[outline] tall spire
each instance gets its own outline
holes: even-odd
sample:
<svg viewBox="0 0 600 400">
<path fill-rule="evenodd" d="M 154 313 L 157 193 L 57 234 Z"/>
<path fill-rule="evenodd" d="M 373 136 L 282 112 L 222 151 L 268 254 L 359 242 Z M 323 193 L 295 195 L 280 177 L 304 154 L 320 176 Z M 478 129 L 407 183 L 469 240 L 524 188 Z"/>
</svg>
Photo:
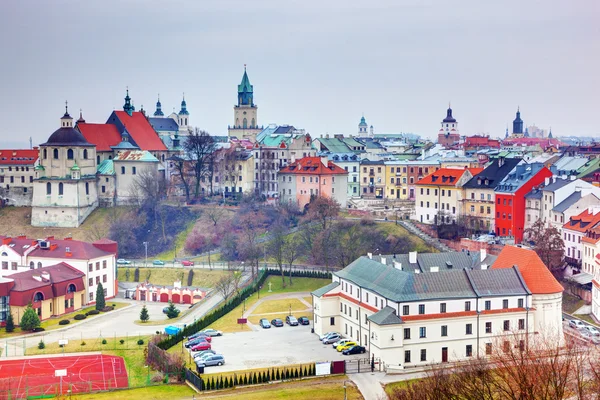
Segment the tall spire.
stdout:
<svg viewBox="0 0 600 400">
<path fill-rule="evenodd" d="M 550 127 L 548 137 L 550 139 L 554 138 L 553 137 L 551 127 Z"/>
<path fill-rule="evenodd" d="M 78 125 L 80 123 L 85 123 L 85 121 L 82 115 L 82 109 L 80 109 L 80 115 L 78 120 L 77 121 Z"/>
<path fill-rule="evenodd" d="M 154 114 L 154 116 L 164 116 L 164 114 L 162 111 L 162 106 L 160 100 L 160 94 L 158 94 L 158 99 L 156 105 L 156 110 Z"/>
<path fill-rule="evenodd" d="M 185 99 L 185 93 L 183 93 L 183 98 L 181 104 L 181 109 L 179 113 L 179 115 L 189 115 L 189 111 L 188 113 L 186 106 L 187 107 Z"/>
<path fill-rule="evenodd" d="M 126 89 L 125 105 L 124 103 L 123 110 L 126 112 L 131 116 L 133 111 L 135 110 L 128 92 L 128 86 Z"/>
<path fill-rule="evenodd" d="M 68 102 L 69 101 L 65 100 L 65 113 L 63 117 L 63 118 L 68 117 L 70 118 L 70 116 L 68 112 Z"/>
<path fill-rule="evenodd" d="M 253 87 L 250 82 L 247 73 L 246 69 L 246 65 L 244 63 L 244 72 L 241 83 L 238 86 L 238 106 L 244 105 L 253 106 Z"/>
<path fill-rule="evenodd" d="M 513 133 L 518 134 L 523 134 L 523 122 L 520 115 L 520 108 L 518 105 L 518 107 L 515 120 L 513 122 Z"/>
</svg>

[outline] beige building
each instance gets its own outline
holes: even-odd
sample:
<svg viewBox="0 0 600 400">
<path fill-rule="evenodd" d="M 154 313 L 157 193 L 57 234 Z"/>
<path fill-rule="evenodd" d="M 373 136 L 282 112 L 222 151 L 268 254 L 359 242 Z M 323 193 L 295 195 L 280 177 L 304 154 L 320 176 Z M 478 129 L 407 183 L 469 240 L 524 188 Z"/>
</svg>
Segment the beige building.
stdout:
<svg viewBox="0 0 600 400">
<path fill-rule="evenodd" d="M 255 169 L 253 153 L 251 149 L 247 149 L 242 142 L 235 141 L 231 141 L 228 148 L 223 148 L 217 151 L 217 161 L 214 168 L 212 189 L 214 193 L 220 193 L 226 196 L 240 195 L 243 193 L 248 193 L 254 191 L 254 173 Z M 204 183 L 202 189 L 204 192 L 206 186 Z"/>
<path fill-rule="evenodd" d="M 95 146 L 87 141 L 80 132 L 73 128 L 73 120 L 67 110 L 61 120 L 61 127 L 52 134 L 47 141 L 40 146 L 40 165 L 36 167 L 33 189 L 32 211 L 31 224 L 35 226 L 69 227 L 78 227 L 85 219 L 98 205 L 96 178 L 96 157 Z"/>
<path fill-rule="evenodd" d="M 0 150 L 0 204 L 15 206 L 31 206 L 33 190 L 33 181 L 35 174 L 34 168 L 39 164 L 39 149 L 36 147 L 24 150 L 18 149 L 12 149 Z"/>
<path fill-rule="evenodd" d="M 150 183 L 153 178 L 155 182 L 159 180 L 159 170 L 160 164 L 159 160 L 148 151 L 136 150 L 127 150 L 118 152 L 113 159 L 116 185 L 116 192 L 115 196 L 117 205 L 133 204 L 138 202 L 144 195 L 142 187 Z"/>
</svg>

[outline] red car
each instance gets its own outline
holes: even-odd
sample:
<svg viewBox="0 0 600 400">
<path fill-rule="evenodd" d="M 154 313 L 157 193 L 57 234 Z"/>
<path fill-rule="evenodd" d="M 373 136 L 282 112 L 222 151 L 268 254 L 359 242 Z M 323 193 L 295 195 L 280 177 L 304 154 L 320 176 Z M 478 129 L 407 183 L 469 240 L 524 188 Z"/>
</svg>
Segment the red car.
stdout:
<svg viewBox="0 0 600 400">
<path fill-rule="evenodd" d="M 198 351 L 211 350 L 211 344 L 207 342 L 202 342 L 192 347 L 191 350 L 195 352 Z"/>
<path fill-rule="evenodd" d="M 181 264 L 184 266 L 194 266 L 194 262 L 192 261 L 187 260 L 183 260 L 182 262 L 181 260 Z"/>
</svg>

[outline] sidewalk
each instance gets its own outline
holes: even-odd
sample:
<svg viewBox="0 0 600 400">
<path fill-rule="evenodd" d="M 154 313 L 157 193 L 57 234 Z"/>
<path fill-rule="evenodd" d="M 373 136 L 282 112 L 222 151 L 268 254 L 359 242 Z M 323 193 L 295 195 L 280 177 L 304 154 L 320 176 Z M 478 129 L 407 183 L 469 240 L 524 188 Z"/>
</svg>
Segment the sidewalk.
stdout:
<svg viewBox="0 0 600 400">
<path fill-rule="evenodd" d="M 348 374 L 348 378 L 354 382 L 363 396 L 365 400 L 386 400 L 388 397 L 383 388 L 381 383 L 386 374 L 383 372 L 375 372 L 373 373 L 366 373 Z"/>
</svg>

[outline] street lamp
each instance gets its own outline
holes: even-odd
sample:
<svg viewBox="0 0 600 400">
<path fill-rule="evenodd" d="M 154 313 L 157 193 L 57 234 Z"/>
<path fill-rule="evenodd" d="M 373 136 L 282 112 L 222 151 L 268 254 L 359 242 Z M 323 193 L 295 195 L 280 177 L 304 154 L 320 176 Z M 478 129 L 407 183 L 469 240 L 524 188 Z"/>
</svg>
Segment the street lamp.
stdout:
<svg viewBox="0 0 600 400">
<path fill-rule="evenodd" d="M 265 269 L 267 268 L 266 255 L 266 246 L 267 236 L 269 232 L 267 230 L 265 233 L 263 244 L 264 259 L 264 263 Z M 257 272 L 258 274 L 258 271 Z"/>
<path fill-rule="evenodd" d="M 145 262 L 144 267 L 147 267 L 147 258 L 148 242 L 146 241 L 144 241 L 143 244 L 145 247 Z"/>
<path fill-rule="evenodd" d="M 347 400 L 347 387 L 346 382 L 348 382 L 348 380 L 344 380 L 343 384 L 344 392 L 344 400 Z"/>
</svg>

